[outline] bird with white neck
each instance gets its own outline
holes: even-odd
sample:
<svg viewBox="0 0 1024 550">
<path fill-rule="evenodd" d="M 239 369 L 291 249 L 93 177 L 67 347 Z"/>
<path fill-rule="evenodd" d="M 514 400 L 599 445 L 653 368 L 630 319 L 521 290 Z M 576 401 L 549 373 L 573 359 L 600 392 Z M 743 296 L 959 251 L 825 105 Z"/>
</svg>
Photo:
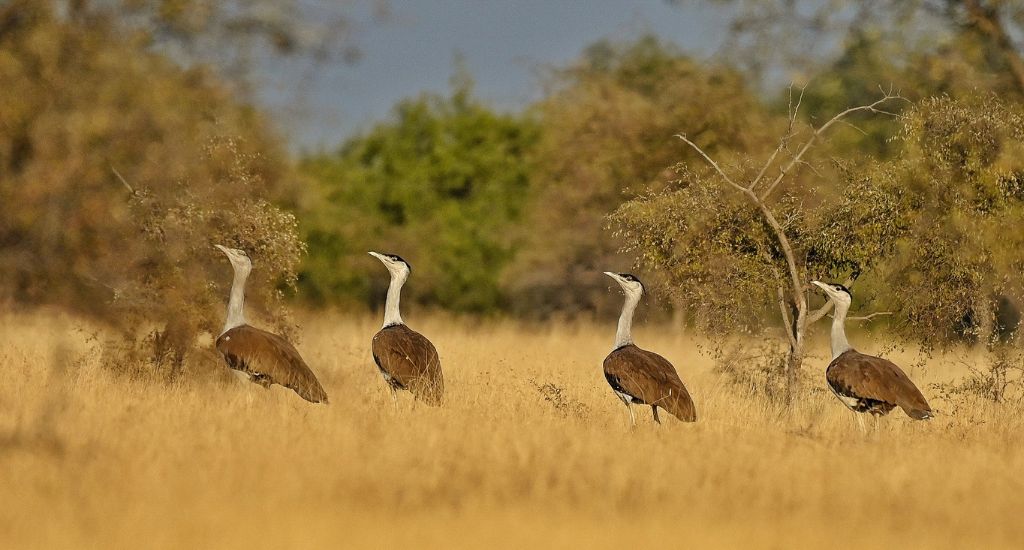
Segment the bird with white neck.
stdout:
<svg viewBox="0 0 1024 550">
<path fill-rule="evenodd" d="M 634 344 L 631 331 L 634 312 L 645 290 L 639 279 L 631 274 L 625 273 L 603 272 L 617 282 L 625 294 L 625 301 L 618 322 L 613 350 L 602 363 L 606 379 L 616 396 L 625 404 L 630 415 L 631 424 L 635 426 L 635 419 L 631 406 L 635 404 L 651 406 L 654 420 L 660 424 L 657 408 L 661 407 L 684 422 L 696 422 L 696 410 L 688 391 L 671 363 L 659 354 L 639 348 Z"/>
<path fill-rule="evenodd" d="M 427 404 L 437 406 L 442 404 L 444 395 L 444 385 L 439 356 L 435 347 L 427 338 L 407 326 L 400 313 L 400 303 L 401 291 L 411 272 L 411 265 L 398 255 L 370 252 L 368 253 L 382 262 L 389 272 L 390 280 L 385 303 L 385 309 L 382 327 L 374 336 L 371 342 L 371 350 L 376 366 L 390 389 L 392 397 L 397 407 L 397 390 L 408 390 L 417 400 Z"/>
<path fill-rule="evenodd" d="M 921 392 L 898 366 L 886 359 L 861 353 L 852 348 L 846 335 L 845 324 L 853 295 L 845 285 L 812 281 L 814 285 L 822 290 L 834 304 L 835 310 L 831 328 L 830 343 L 832 359 L 826 369 L 826 380 L 830 389 L 844 405 L 854 412 L 871 414 L 876 418 L 885 415 L 898 406 L 910 417 L 919 420 L 930 419 L 934 413 Z"/>
</svg>

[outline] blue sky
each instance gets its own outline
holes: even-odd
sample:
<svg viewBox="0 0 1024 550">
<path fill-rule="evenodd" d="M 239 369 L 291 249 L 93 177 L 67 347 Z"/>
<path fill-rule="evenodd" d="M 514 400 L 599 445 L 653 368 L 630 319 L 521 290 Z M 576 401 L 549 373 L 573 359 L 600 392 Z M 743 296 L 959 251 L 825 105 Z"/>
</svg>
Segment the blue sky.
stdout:
<svg viewBox="0 0 1024 550">
<path fill-rule="evenodd" d="M 373 19 L 370 6 L 357 4 L 353 39 L 363 55 L 354 65 L 335 61 L 313 65 L 306 61 L 275 59 L 265 64 L 258 78 L 257 100 L 271 109 L 278 127 L 288 136 L 294 151 L 333 150 L 347 137 L 387 117 L 396 101 L 426 91 L 447 92 L 456 57 L 460 55 L 476 83 L 476 95 L 498 109 L 519 109 L 542 94 L 541 77 L 545 67 L 561 66 L 576 58 L 587 45 L 601 38 L 629 39 L 650 31 L 680 46 L 700 59 L 713 55 L 721 45 L 727 26 L 726 14 L 719 8 L 707 8 L 697 1 L 674 7 L 663 0 L 603 0 L 571 1 L 515 0 L 388 0 L 390 15 L 381 21 Z M 316 10 L 332 11 L 330 0 L 312 1 Z"/>
</svg>

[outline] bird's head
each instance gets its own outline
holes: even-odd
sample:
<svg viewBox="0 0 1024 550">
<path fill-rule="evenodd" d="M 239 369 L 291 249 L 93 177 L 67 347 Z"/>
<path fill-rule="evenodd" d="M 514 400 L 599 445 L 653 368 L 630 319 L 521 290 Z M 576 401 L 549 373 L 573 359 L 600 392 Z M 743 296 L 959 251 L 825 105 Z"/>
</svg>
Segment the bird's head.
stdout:
<svg viewBox="0 0 1024 550">
<path fill-rule="evenodd" d="M 623 289 L 627 296 L 639 298 L 645 292 L 645 288 L 641 281 L 634 275 L 627 273 L 604 272 L 604 274 L 615 280 Z"/>
<path fill-rule="evenodd" d="M 835 283 L 824 283 L 816 280 L 811 283 L 820 288 L 832 300 L 838 305 L 849 307 L 852 301 L 852 295 L 847 287 L 841 284 Z"/>
<path fill-rule="evenodd" d="M 251 271 L 252 264 L 248 255 L 244 250 L 226 247 L 221 245 L 215 245 L 215 247 L 224 253 L 227 257 L 235 270 L 243 272 L 247 274 Z"/>
<path fill-rule="evenodd" d="M 379 253 L 371 251 L 369 254 L 381 261 L 393 276 L 398 276 L 404 281 L 408 276 L 411 271 L 411 266 L 402 258 L 396 254 Z"/>
</svg>

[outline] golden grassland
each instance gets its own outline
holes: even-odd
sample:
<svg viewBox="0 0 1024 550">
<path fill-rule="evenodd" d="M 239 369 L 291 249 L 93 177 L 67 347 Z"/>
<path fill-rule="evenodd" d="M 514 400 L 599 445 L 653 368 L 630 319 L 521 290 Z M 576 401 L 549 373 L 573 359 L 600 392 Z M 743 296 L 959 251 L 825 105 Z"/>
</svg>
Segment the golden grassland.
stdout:
<svg viewBox="0 0 1024 550">
<path fill-rule="evenodd" d="M 99 366 L 97 351 L 72 320 L 50 313 L 0 315 L 0 546 L 7 548 L 78 548 L 555 547 L 628 548 L 637 546 L 807 548 L 838 544 L 860 547 L 1023 547 L 1024 457 L 1020 407 L 975 405 L 958 415 L 942 414 L 927 423 L 913 422 L 898 411 L 883 419 L 878 433 L 861 434 L 853 415 L 822 389 L 826 347 L 822 340 L 807 365 L 815 381 L 790 415 L 727 384 L 690 337 L 648 325 L 634 329 L 638 343 L 673 360 L 696 400 L 701 421 L 689 426 L 667 416 L 663 426 L 654 425 L 648 409 L 638 409 L 638 427 L 630 430 L 627 413 L 605 383 L 599 366 L 613 339 L 614 319 L 602 324 L 543 325 L 413 318 L 412 326 L 427 334 L 441 351 L 448 402 L 440 410 L 414 404 L 406 394 L 395 407 L 367 351 L 377 317 L 305 316 L 300 349 L 332 397 L 330 406 L 312 406 L 285 389 L 240 384 L 210 358 L 195 362 L 201 371 L 174 383 L 134 379 Z M 922 387 L 962 374 L 963 367 L 941 357 L 910 373 Z M 864 341 L 863 352 L 880 348 Z"/>
</svg>

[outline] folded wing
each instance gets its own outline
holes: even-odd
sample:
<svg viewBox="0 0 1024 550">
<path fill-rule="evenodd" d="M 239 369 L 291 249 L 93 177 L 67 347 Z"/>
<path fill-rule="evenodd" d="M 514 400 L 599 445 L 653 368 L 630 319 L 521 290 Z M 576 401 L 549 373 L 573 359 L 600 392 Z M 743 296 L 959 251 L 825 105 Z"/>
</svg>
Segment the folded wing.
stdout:
<svg viewBox="0 0 1024 550">
<path fill-rule="evenodd" d="M 293 346 L 282 337 L 247 325 L 243 325 L 229 330 L 217 339 L 216 346 L 224 356 L 230 368 L 247 373 L 255 381 L 265 385 L 278 384 L 293 390 L 305 400 L 316 403 L 328 403 L 328 396 L 314 374 Z"/>
</svg>

